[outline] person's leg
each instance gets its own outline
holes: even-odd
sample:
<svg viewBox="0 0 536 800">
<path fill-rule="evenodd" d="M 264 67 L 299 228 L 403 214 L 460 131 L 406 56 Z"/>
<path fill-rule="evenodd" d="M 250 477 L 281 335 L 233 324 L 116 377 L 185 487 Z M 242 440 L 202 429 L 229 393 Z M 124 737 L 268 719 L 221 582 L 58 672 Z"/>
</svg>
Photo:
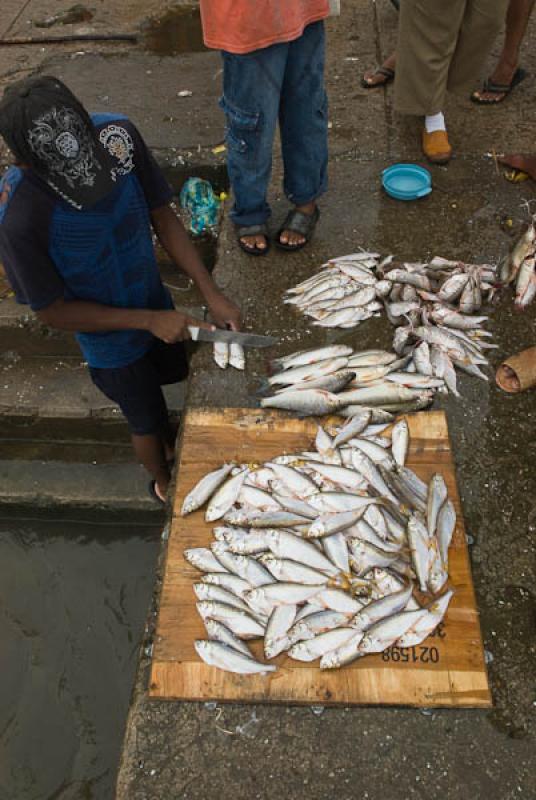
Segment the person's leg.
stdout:
<svg viewBox="0 0 536 800">
<path fill-rule="evenodd" d="M 158 369 L 158 358 L 153 363 L 154 351 L 158 353 L 160 348 L 158 343 L 141 358 L 126 367 L 103 369 L 90 368 L 91 377 L 96 386 L 110 399 L 119 406 L 128 423 L 135 455 L 155 482 L 155 493 L 163 500 L 169 487 L 170 475 L 168 457 L 174 453 L 169 436 L 169 424 L 168 411 L 161 387 L 161 376 Z"/>
<path fill-rule="evenodd" d="M 424 128 L 422 134 L 422 149 L 429 161 L 436 164 L 446 164 L 453 152 L 448 139 L 443 113 L 450 65 L 455 51 L 459 31 L 463 21 L 466 0 L 450 0 L 449 4 L 441 0 L 427 0 L 426 4 L 415 0 L 405 0 L 401 4 L 394 97 L 395 109 L 400 113 L 424 116 Z"/>
<path fill-rule="evenodd" d="M 397 65 L 394 90 L 394 104 L 396 112 L 424 117 L 442 112 L 444 108 L 450 64 L 455 51 L 458 35 L 463 21 L 466 0 L 451 0 L 447 3 L 442 0 L 429 0 L 425 3 L 414 0 L 405 0 L 401 4 L 398 36 L 397 57 Z"/>
<path fill-rule="evenodd" d="M 448 90 L 463 95 L 470 89 L 489 55 L 497 36 L 500 32 L 506 16 L 508 0 L 466 0 L 466 6 L 455 50 L 450 66 L 447 86 Z"/>
<path fill-rule="evenodd" d="M 308 216 L 315 215 L 316 199 L 327 190 L 328 134 L 327 100 L 324 84 L 325 46 L 325 34 L 323 21 L 308 26 L 300 38 L 290 44 L 287 65 L 282 88 L 279 114 L 284 172 L 284 189 L 287 197 L 299 211 Z M 293 246 L 304 244 L 305 238 L 302 234 L 290 231 L 283 231 L 280 237 L 281 243 Z"/>
<path fill-rule="evenodd" d="M 227 129 L 226 135 L 228 172 L 234 196 L 234 204 L 230 215 L 237 227 L 247 227 L 265 224 L 270 214 L 270 209 L 266 199 L 271 174 L 273 141 L 276 127 L 280 93 L 289 45 L 281 44 L 243 55 L 223 53 L 224 74 L 223 83 L 223 96 L 220 103 L 226 115 Z M 247 250 L 266 250 L 267 242 L 265 235 L 240 237 Z"/>
<path fill-rule="evenodd" d="M 488 79 L 490 84 L 509 86 L 512 82 L 519 65 L 520 47 L 526 32 L 530 16 L 533 10 L 536 0 L 510 0 L 506 17 L 506 27 L 503 47 L 498 61 L 493 72 Z M 504 99 L 506 93 L 496 92 L 487 92 L 484 88 L 474 92 L 472 96 L 484 103 L 496 103 Z"/>
<path fill-rule="evenodd" d="M 160 499 L 165 501 L 166 496 L 169 486 L 171 475 L 163 440 L 159 433 L 142 435 L 131 433 L 131 439 L 137 460 L 141 463 L 155 482 L 155 490 Z"/>
</svg>

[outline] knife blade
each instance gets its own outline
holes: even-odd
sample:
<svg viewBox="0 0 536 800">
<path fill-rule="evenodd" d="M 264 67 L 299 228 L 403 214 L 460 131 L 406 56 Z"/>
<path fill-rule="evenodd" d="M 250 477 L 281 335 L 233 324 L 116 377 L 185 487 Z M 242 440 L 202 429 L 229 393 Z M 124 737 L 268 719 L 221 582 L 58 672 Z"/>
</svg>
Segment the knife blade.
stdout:
<svg viewBox="0 0 536 800">
<path fill-rule="evenodd" d="M 246 347 L 251 347 L 262 348 L 274 345 L 279 341 L 276 337 L 226 330 L 218 328 L 212 331 L 204 328 L 200 328 L 193 326 L 188 326 L 192 340 L 196 341 L 215 342 L 236 343 Z"/>
</svg>

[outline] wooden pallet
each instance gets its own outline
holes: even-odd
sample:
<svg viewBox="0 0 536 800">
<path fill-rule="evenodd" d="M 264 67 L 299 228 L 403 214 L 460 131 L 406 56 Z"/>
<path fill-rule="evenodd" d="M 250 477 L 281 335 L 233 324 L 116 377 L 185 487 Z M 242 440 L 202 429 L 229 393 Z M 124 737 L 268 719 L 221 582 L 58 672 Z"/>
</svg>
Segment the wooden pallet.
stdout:
<svg viewBox="0 0 536 800">
<path fill-rule="evenodd" d="M 450 551 L 450 579 L 456 592 L 441 628 L 420 646 L 407 649 L 391 648 L 383 654 L 363 658 L 340 670 L 321 672 L 317 665 L 299 663 L 283 655 L 274 660 L 280 669 L 266 676 L 239 676 L 205 665 L 198 657 L 193 646 L 194 639 L 207 637 L 197 612 L 192 584 L 200 574 L 183 559 L 183 551 L 189 547 L 210 546 L 212 525 L 205 523 L 203 510 L 182 519 L 179 513 L 185 495 L 202 476 L 226 461 L 249 462 L 265 461 L 280 453 L 309 449 L 316 432 L 314 420 L 298 420 L 285 413 L 244 409 L 205 410 L 188 411 L 184 422 L 181 458 L 153 658 L 149 693 L 153 697 L 186 700 L 297 703 L 331 705 L 378 704 L 420 706 L 490 707 L 491 701 L 465 535 L 445 414 L 441 412 L 418 413 L 407 417 L 412 435 L 408 463 L 425 481 L 436 471 L 443 474 L 458 515 L 458 521 Z M 263 660 L 261 643 L 257 642 L 252 649 Z"/>
</svg>

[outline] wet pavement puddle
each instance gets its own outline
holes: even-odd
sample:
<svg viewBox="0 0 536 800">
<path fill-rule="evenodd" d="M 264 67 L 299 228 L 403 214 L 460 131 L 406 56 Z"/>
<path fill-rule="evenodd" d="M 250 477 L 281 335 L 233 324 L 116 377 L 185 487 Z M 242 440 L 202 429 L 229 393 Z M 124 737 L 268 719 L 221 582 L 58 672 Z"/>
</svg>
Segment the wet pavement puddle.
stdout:
<svg viewBox="0 0 536 800">
<path fill-rule="evenodd" d="M 0 797 L 15 800 L 42 800 L 55 797 L 64 800 L 109 800 L 113 795 L 118 763 L 143 631 L 152 591 L 159 540 L 159 528 L 58 521 L 0 520 L 0 671 L 2 678 L 0 693 Z"/>
</svg>

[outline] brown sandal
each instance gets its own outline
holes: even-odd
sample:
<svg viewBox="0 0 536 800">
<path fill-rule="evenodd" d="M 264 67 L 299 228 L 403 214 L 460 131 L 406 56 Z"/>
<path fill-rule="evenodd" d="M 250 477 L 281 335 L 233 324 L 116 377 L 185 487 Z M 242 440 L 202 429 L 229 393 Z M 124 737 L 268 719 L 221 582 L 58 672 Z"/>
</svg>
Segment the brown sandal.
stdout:
<svg viewBox="0 0 536 800">
<path fill-rule="evenodd" d="M 369 81 L 363 76 L 361 80 L 361 86 L 366 89 L 370 89 L 379 88 L 385 86 L 395 79 L 395 71 L 387 67 L 379 66 L 370 77 L 373 78 L 376 76 L 382 76 L 383 80 L 375 82 Z"/>
<path fill-rule="evenodd" d="M 530 388 L 536 386 L 536 347 L 532 347 L 505 360 L 499 367 L 496 373 L 496 381 L 499 387 L 505 391 L 511 393 L 518 393 Z"/>
</svg>

